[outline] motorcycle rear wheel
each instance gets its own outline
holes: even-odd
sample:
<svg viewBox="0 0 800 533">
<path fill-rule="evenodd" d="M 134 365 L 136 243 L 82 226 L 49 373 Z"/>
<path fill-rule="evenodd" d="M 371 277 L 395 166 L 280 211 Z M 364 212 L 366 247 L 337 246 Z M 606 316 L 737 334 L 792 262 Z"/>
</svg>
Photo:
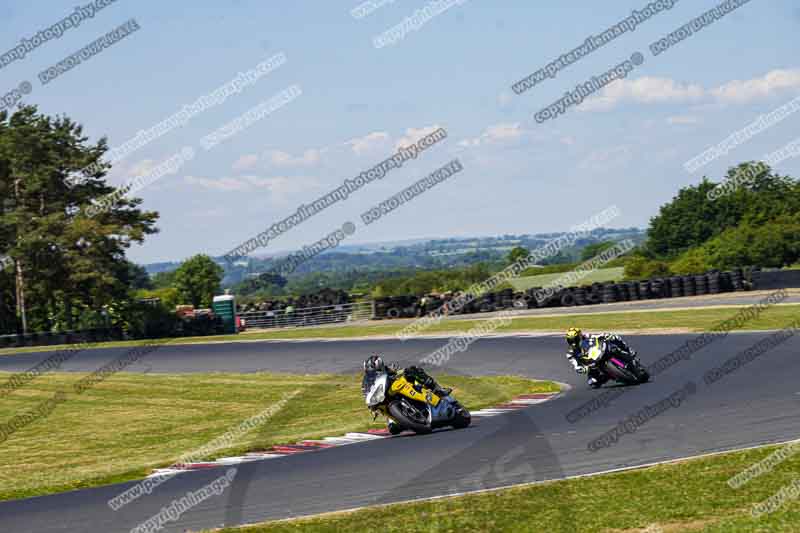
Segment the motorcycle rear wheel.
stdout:
<svg viewBox="0 0 800 533">
<path fill-rule="evenodd" d="M 393 419 L 399 424 L 413 431 L 418 434 L 424 434 L 431 433 L 432 429 L 427 423 L 421 422 L 422 411 L 418 409 L 414 406 L 401 400 L 397 400 L 388 405 L 389 412 Z"/>
</svg>

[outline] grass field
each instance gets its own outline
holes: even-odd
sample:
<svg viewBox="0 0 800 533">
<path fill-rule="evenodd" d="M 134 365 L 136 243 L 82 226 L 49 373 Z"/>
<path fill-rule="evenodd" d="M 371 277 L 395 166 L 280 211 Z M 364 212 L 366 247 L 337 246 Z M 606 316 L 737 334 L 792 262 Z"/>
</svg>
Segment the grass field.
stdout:
<svg viewBox="0 0 800 533">
<path fill-rule="evenodd" d="M 360 390 L 360 377 L 355 375 L 208 374 L 176 375 L 120 373 L 79 395 L 72 393 L 72 386 L 83 374 L 45 374 L 0 400 L 0 420 L 6 423 L 15 416 L 31 410 L 61 390 L 68 390 L 67 398 L 47 416 L 24 427 L 1 443 L 3 459 L 0 463 L 0 501 L 141 478 L 156 467 L 168 466 L 182 455 L 193 452 L 247 419 L 263 411 L 294 391 L 301 391 L 261 427 L 243 436 L 241 440 L 202 459 L 209 459 L 263 449 L 273 444 L 284 444 L 381 426 L 364 406 Z M 468 408 L 477 409 L 498 404 L 524 393 L 558 391 L 556 384 L 512 377 L 477 378 L 437 376 L 442 383 L 454 388 L 454 393 Z M 11 375 L 0 372 L 0 384 Z"/>
<path fill-rule="evenodd" d="M 574 326 L 589 330 L 632 331 L 654 329 L 674 329 L 696 332 L 706 331 L 721 321 L 729 319 L 746 306 L 710 308 L 671 311 L 667 310 L 580 314 L 544 317 L 515 317 L 510 324 L 499 327 L 496 332 L 543 331 L 561 331 Z M 178 344 L 205 343 L 213 341 L 265 340 L 331 338 L 347 338 L 368 336 L 393 335 L 406 325 L 388 322 L 371 325 L 343 326 L 336 328 L 309 328 L 287 329 L 239 335 L 185 338 L 176 339 L 170 342 Z M 755 330 L 779 329 L 800 316 L 800 304 L 787 304 L 768 308 L 757 318 L 744 323 L 740 329 Z M 455 334 L 469 330 L 487 319 L 444 320 L 424 330 L 423 334 Z M 14 348 L 0 350 L 0 356 L 29 352 L 56 351 L 65 346 L 46 346 L 48 347 Z M 94 347 L 139 346 L 143 341 L 126 341 L 113 343 L 100 343 Z"/>
<path fill-rule="evenodd" d="M 568 273 L 557 273 L 520 277 L 509 281 L 516 291 L 523 291 L 533 287 L 544 287 Z M 600 282 L 621 281 L 624 277 L 624 267 L 617 267 L 615 268 L 598 269 L 593 271 L 587 272 L 587 275 L 578 282 L 577 286 L 590 285 L 596 282 Z"/>
<path fill-rule="evenodd" d="M 547 483 L 486 493 L 411 504 L 401 504 L 315 518 L 276 522 L 253 527 L 219 530 L 228 533 L 285 533 L 294 532 L 323 533 L 369 531 L 404 532 L 528 532 L 569 533 L 580 532 L 631 533 L 635 532 L 672 533 L 694 532 L 715 533 L 800 532 L 800 502 L 791 499 L 773 513 L 755 518 L 749 515 L 753 505 L 765 501 L 795 479 L 800 467 L 800 458 L 796 455 L 766 474 L 737 489 L 727 486 L 727 480 L 773 452 L 772 448 L 732 453 L 620 473 Z"/>
</svg>

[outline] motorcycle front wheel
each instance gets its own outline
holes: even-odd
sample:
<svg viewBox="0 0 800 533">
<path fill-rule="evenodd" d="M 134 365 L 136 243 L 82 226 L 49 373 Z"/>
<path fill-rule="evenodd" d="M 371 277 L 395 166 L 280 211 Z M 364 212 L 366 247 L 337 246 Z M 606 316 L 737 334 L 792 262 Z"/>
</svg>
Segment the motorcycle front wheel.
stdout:
<svg viewBox="0 0 800 533">
<path fill-rule="evenodd" d="M 639 384 L 648 382 L 650 378 L 649 372 L 640 364 L 638 360 L 635 362 L 635 366 L 637 373 L 638 380 Z"/>
<path fill-rule="evenodd" d="M 425 412 L 408 402 L 401 400 L 391 402 L 388 406 L 389 412 L 393 419 L 399 424 L 419 434 L 426 434 L 432 431 L 431 427 L 427 423 L 427 416 Z"/>
</svg>

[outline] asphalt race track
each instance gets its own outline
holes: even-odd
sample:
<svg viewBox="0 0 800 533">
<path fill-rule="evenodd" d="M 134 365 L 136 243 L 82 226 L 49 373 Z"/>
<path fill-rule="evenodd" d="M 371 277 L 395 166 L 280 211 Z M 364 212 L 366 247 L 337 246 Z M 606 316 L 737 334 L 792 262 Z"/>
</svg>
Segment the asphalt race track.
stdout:
<svg viewBox="0 0 800 533">
<path fill-rule="evenodd" d="M 608 390 L 591 391 L 565 361 L 563 340 L 553 336 L 487 338 L 474 343 L 468 351 L 454 356 L 445 372 L 477 375 L 512 374 L 557 380 L 573 388 L 550 402 L 512 413 L 482 420 L 465 430 L 368 442 L 240 465 L 232 486 L 222 496 L 212 497 L 161 530 L 178 531 L 254 522 L 469 491 L 531 481 L 556 479 L 796 438 L 800 432 L 800 342 L 795 336 L 709 386 L 702 375 L 771 333 L 739 333 L 715 341 L 656 376 L 650 384 L 629 388 L 609 405 L 572 424 L 566 420 L 566 413 Z M 164 347 L 126 370 L 137 372 L 253 372 L 261 370 L 288 372 L 355 372 L 363 358 L 375 351 L 410 364 L 445 343 L 440 338 L 408 341 L 265 342 Z M 161 507 L 219 477 L 224 471 L 215 469 L 178 475 L 154 491 L 114 513 L 105 502 L 134 484 L 130 483 L 0 504 L 0 523 L 4 532 L 126 532 L 160 511 Z M 696 389 L 681 403 L 645 423 L 633 433 L 622 435 L 615 445 L 592 452 L 587 444 L 645 405 L 652 405 L 686 387 L 692 381 Z M 676 349 L 696 335 L 626 336 L 646 365 Z M 82 352 L 64 365 L 63 370 L 90 372 L 125 352 L 124 348 Z M 48 354 L 27 354 L 0 358 L 1 371 L 21 371 L 33 366 Z M 376 528 L 384 517 L 376 511 Z"/>
</svg>

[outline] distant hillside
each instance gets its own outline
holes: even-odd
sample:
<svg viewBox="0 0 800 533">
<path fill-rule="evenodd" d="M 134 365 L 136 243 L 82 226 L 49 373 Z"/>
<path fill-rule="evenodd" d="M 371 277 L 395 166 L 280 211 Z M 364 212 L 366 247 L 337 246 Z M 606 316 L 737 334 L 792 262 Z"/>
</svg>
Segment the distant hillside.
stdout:
<svg viewBox="0 0 800 533">
<path fill-rule="evenodd" d="M 357 245 L 343 245 L 312 259 L 298 268 L 292 277 L 301 277 L 310 273 L 331 272 L 370 272 L 436 269 L 467 266 L 480 262 L 491 263 L 501 261 L 511 249 L 518 246 L 533 249 L 565 234 L 563 231 L 553 233 L 454 238 L 382 242 Z M 617 229 L 601 228 L 593 231 L 589 237 L 579 240 L 575 245 L 545 263 L 564 263 L 578 260 L 581 248 L 589 244 L 610 240 L 616 241 L 628 238 L 639 244 L 645 237 L 644 230 L 637 228 L 625 228 Z M 255 277 L 271 268 L 273 257 L 254 256 L 238 262 L 230 268 L 222 258 L 214 258 L 225 270 L 224 285 L 232 285 L 250 277 Z M 150 275 L 176 269 L 181 263 L 176 261 L 144 265 Z"/>
</svg>

